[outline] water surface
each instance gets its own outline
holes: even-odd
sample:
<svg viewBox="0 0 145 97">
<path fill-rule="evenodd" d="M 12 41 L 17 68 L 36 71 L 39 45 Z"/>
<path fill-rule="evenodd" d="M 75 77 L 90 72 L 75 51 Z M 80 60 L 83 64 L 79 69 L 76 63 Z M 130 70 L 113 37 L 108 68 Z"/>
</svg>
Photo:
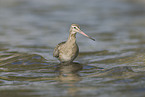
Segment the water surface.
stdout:
<svg viewBox="0 0 145 97">
<path fill-rule="evenodd" d="M 130 97 L 145 97 L 145 31 L 145 11 L 144 2 L 127 0 L 90 0 L 92 1 L 84 0 L 75 0 L 71 1 L 65 0 L 54 0 L 50 1 L 44 0 L 1 0 L 0 3 L 0 70 L 0 97 L 67 97 L 71 96 L 82 97 Z M 92 36 L 97 40 L 94 42 L 81 35 L 77 34 L 77 42 L 80 49 L 80 53 L 74 63 L 68 64 L 59 64 L 58 60 L 52 56 L 53 49 L 58 43 L 66 40 L 69 33 L 69 28 L 72 23 L 80 24 L 82 30 L 90 36 Z"/>
</svg>

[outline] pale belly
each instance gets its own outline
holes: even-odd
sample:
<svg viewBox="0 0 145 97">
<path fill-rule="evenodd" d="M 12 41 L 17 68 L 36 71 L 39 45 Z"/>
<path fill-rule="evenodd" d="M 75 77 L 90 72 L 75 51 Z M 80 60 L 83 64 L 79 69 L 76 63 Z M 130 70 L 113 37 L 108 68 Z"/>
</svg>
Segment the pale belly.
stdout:
<svg viewBox="0 0 145 97">
<path fill-rule="evenodd" d="M 59 54 L 59 60 L 62 62 L 72 62 L 78 55 L 79 50 L 78 47 L 77 48 L 71 49 L 66 49 L 62 50 Z"/>
<path fill-rule="evenodd" d="M 61 61 L 71 61 L 73 58 L 74 57 L 64 54 L 62 54 L 60 58 Z"/>
</svg>

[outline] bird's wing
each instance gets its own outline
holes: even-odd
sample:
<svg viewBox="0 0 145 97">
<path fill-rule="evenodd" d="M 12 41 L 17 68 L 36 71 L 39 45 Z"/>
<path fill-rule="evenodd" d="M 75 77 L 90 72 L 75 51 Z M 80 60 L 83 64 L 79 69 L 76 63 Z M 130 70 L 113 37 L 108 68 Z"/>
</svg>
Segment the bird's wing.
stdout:
<svg viewBox="0 0 145 97">
<path fill-rule="evenodd" d="M 66 42 L 62 42 L 60 43 L 56 46 L 56 47 L 53 52 L 53 56 L 57 58 L 59 57 L 59 47 Z"/>
</svg>

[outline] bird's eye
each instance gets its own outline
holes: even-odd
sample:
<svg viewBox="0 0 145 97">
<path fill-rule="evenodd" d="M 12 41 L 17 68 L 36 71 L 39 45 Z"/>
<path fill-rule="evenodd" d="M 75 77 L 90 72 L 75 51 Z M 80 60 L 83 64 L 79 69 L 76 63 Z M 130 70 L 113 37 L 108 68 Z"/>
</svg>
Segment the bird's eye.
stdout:
<svg viewBox="0 0 145 97">
<path fill-rule="evenodd" d="M 77 27 L 74 27 L 74 29 L 77 29 Z"/>
</svg>

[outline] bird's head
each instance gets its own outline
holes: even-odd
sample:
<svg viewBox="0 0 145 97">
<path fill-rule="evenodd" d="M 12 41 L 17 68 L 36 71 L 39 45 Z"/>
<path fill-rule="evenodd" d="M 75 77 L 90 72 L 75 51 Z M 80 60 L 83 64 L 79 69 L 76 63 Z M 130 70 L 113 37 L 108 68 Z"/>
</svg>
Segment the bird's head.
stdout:
<svg viewBox="0 0 145 97">
<path fill-rule="evenodd" d="M 86 34 L 82 31 L 80 30 L 80 26 L 76 24 L 72 24 L 70 28 L 70 34 L 74 34 L 79 33 L 95 41 L 96 40 Z"/>
</svg>

